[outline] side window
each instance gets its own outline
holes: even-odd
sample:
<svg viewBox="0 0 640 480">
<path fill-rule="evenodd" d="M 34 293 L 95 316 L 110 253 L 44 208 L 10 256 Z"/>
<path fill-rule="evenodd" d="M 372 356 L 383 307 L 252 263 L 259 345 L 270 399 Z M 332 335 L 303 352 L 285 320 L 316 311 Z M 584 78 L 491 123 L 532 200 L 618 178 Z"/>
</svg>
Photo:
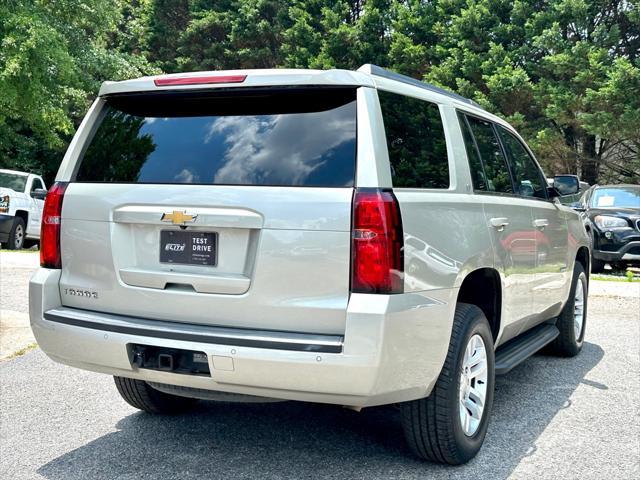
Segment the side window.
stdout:
<svg viewBox="0 0 640 480">
<path fill-rule="evenodd" d="M 383 117 L 394 187 L 423 188 L 438 188 L 445 189 L 449 187 L 449 168 L 444 131 L 438 105 L 414 98 L 378 90 Z"/>
<path fill-rule="evenodd" d="M 512 134 L 502 127 L 498 126 L 497 128 L 503 141 L 509 159 L 513 174 L 518 195 L 546 199 L 547 197 L 547 184 L 544 176 L 529 153 L 518 139 Z"/>
<path fill-rule="evenodd" d="M 458 112 L 458 117 L 463 136 L 471 173 L 474 191 L 487 191 L 488 189 L 487 181 L 481 159 L 472 134 L 470 130 L 464 114 Z"/>
<path fill-rule="evenodd" d="M 486 177 L 486 185 L 488 191 L 513 194 L 513 186 L 509 170 L 498 139 L 491 123 L 468 115 L 467 118 L 477 145 L 484 166 L 484 170 Z"/>
</svg>

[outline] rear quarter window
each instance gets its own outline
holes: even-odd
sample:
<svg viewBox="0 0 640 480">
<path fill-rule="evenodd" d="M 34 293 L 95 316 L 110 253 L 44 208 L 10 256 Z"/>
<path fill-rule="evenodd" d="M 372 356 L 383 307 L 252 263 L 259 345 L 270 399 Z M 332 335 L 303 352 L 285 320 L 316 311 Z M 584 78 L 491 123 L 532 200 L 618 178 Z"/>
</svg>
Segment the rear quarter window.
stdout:
<svg viewBox="0 0 640 480">
<path fill-rule="evenodd" d="M 217 92 L 165 92 L 122 95 L 107 97 L 99 119 L 81 157 L 75 178 L 77 182 L 243 185 L 346 187 L 354 185 L 356 150 L 356 92 L 354 88 L 317 88 L 241 90 Z"/>
<path fill-rule="evenodd" d="M 449 169 L 445 135 L 439 108 L 436 104 L 415 98 L 379 90 L 378 94 L 382 112 L 394 187 L 445 189 L 449 188 Z"/>
</svg>

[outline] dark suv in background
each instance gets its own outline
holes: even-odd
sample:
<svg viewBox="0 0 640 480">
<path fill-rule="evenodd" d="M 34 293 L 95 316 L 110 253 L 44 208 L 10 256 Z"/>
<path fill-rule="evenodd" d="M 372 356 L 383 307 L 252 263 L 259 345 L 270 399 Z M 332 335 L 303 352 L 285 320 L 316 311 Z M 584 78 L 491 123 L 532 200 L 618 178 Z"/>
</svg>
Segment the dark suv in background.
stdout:
<svg viewBox="0 0 640 480">
<path fill-rule="evenodd" d="M 592 272 L 602 272 L 607 262 L 614 268 L 625 268 L 631 265 L 640 265 L 640 185 L 608 185 L 600 186 L 596 185 L 586 191 L 579 202 L 574 205 L 575 209 L 582 212 L 585 223 L 585 227 L 591 238 L 592 246 Z"/>
</svg>

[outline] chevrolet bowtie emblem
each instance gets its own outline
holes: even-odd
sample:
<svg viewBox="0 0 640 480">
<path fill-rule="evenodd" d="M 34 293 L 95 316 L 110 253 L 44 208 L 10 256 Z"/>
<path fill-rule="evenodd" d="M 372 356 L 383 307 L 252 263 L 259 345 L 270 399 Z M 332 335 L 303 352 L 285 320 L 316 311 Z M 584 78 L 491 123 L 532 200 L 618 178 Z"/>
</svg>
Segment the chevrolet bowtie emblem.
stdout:
<svg viewBox="0 0 640 480">
<path fill-rule="evenodd" d="M 186 223 L 186 222 L 190 222 L 194 221 L 197 217 L 197 215 L 190 215 L 183 211 L 174 211 L 171 213 L 163 213 L 161 220 L 165 222 L 170 222 L 176 225 L 182 225 Z"/>
</svg>

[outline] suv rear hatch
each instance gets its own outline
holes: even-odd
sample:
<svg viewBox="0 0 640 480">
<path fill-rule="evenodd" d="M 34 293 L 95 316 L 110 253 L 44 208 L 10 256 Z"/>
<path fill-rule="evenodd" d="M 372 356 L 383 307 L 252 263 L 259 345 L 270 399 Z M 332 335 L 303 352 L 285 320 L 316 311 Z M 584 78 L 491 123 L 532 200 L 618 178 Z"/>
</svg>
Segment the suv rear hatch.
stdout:
<svg viewBox="0 0 640 480">
<path fill-rule="evenodd" d="M 356 152 L 356 89 L 339 87 L 265 88 L 183 91 L 177 90 L 104 96 L 101 110 L 76 165 L 75 174 L 64 195 L 61 228 L 62 273 L 60 287 L 64 306 L 124 315 L 197 324 L 318 333 L 344 333 L 349 289 L 351 206 L 355 176 Z"/>
</svg>

